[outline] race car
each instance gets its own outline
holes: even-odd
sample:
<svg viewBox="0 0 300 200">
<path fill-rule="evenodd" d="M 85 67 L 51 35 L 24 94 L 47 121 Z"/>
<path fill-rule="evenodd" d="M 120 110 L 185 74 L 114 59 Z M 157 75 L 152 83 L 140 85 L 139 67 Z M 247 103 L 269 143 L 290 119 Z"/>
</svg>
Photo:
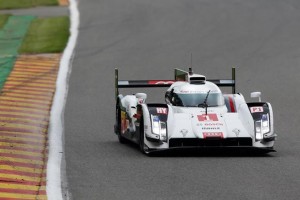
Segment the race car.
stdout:
<svg viewBox="0 0 300 200">
<path fill-rule="evenodd" d="M 119 80 L 118 69 L 115 70 L 116 120 L 114 130 L 118 137 L 120 143 L 124 143 L 130 141 L 137 143 L 141 151 L 147 154 L 154 151 L 158 151 L 181 148 L 243 148 L 258 149 L 268 153 L 274 151 L 274 142 L 277 136 L 274 131 L 273 109 L 270 103 L 261 101 L 261 92 L 252 92 L 250 97 L 258 99 L 256 101 L 247 103 L 241 93 L 235 93 L 236 89 L 235 68 L 232 68 L 232 79 L 207 80 L 204 75 L 196 74 L 195 74 L 191 68 L 187 71 L 179 69 L 175 69 L 175 80 Z M 119 88 L 142 88 L 145 87 L 168 87 L 165 96 L 165 103 L 147 103 L 147 95 L 144 93 L 137 93 L 130 95 L 125 95 L 119 94 Z M 219 87 L 232 87 L 232 94 L 224 94 Z"/>
</svg>

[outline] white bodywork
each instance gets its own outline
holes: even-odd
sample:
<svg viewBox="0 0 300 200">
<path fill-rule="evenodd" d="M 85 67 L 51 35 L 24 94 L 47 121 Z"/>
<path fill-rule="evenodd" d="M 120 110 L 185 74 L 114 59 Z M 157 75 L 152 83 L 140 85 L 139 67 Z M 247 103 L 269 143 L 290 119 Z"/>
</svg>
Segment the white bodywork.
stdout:
<svg viewBox="0 0 300 200">
<path fill-rule="evenodd" d="M 121 137 L 123 137 L 141 144 L 144 148 L 146 152 L 153 150 L 160 150 L 172 148 L 189 147 L 249 147 L 273 150 L 274 143 L 276 136 L 274 132 L 273 111 L 270 103 L 261 101 L 260 97 L 261 93 L 252 93 L 252 97 L 259 97 L 259 102 L 246 103 L 242 94 L 229 94 L 223 95 L 219 87 L 210 81 L 206 81 L 204 76 L 200 75 L 198 77 L 193 75 L 194 79 L 188 77 L 188 81 L 177 81 L 171 85 L 166 94 L 166 100 L 167 104 L 145 104 L 146 94 L 140 93 L 135 95 L 119 96 L 120 101 L 123 114 L 121 118 Z M 204 96 L 205 101 L 195 99 L 196 105 L 190 105 L 183 101 L 184 95 L 200 95 L 199 98 Z"/>
<path fill-rule="evenodd" d="M 168 125 L 168 139 L 175 138 L 196 138 L 203 139 L 208 134 L 212 135 L 222 133 L 222 138 L 238 138 L 251 137 L 253 142 L 253 147 L 273 147 L 274 141 L 267 142 L 263 143 L 255 140 L 255 130 L 252 116 L 246 103 L 243 96 L 239 94 L 233 95 L 237 111 L 233 113 L 228 112 L 226 105 L 215 107 L 209 107 L 207 111 L 207 118 L 206 116 L 204 108 L 192 108 L 180 107 L 168 105 L 169 111 L 167 123 Z M 147 127 L 151 127 L 150 121 L 150 115 L 147 107 L 144 103 L 143 107 L 144 117 L 144 121 L 146 128 L 144 129 L 146 135 L 152 135 L 152 130 Z M 154 143 L 145 139 L 145 143 L 150 149 L 169 148 L 168 143 Z M 273 116 L 270 120 L 271 126 L 272 127 L 269 135 L 274 135 L 273 124 Z M 210 115 L 216 116 L 217 119 L 210 119 Z"/>
</svg>

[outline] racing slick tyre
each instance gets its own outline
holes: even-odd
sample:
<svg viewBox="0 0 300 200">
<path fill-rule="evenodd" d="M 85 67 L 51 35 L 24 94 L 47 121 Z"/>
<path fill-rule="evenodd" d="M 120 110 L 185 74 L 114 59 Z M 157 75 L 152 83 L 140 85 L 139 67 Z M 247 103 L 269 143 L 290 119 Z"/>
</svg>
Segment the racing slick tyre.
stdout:
<svg viewBox="0 0 300 200">
<path fill-rule="evenodd" d="M 123 144 L 127 143 L 127 141 L 121 134 L 121 110 L 119 105 L 117 105 L 116 108 L 117 121 L 116 132 L 118 136 L 118 139 L 121 144 Z"/>
<path fill-rule="evenodd" d="M 149 153 L 145 150 L 144 137 L 144 121 L 143 117 L 141 117 L 140 122 L 140 132 L 139 145 L 140 151 L 145 154 Z"/>
</svg>

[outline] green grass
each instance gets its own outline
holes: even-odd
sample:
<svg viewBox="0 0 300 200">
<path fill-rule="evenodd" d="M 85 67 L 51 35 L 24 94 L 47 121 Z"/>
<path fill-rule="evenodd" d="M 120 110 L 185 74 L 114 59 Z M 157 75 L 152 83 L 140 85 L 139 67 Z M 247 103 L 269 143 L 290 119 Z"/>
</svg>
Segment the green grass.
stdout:
<svg viewBox="0 0 300 200">
<path fill-rule="evenodd" d="M 69 36 L 69 25 L 70 27 L 69 17 L 53 17 L 51 18 L 38 18 L 32 21 L 31 25 L 24 40 L 20 49 L 19 48 L 19 53 L 59 53 L 63 51 L 67 43 Z"/>
<path fill-rule="evenodd" d="M 26 8 L 38 6 L 45 6 L 54 5 L 58 5 L 58 0 L 0 0 L 0 9 L 13 9 Z"/>
<path fill-rule="evenodd" d="M 0 29 L 2 29 L 8 19 L 10 15 L 8 14 L 3 14 L 5 15 L 0 15 Z"/>
</svg>

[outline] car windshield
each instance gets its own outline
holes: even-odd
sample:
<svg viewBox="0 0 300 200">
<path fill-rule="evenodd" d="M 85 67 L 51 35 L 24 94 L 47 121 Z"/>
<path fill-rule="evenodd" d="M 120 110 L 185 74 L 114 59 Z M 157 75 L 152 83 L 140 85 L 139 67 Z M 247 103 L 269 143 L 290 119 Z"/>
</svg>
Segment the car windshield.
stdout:
<svg viewBox="0 0 300 200">
<path fill-rule="evenodd" d="M 193 94 L 175 94 L 175 98 L 176 102 L 175 104 L 178 106 L 191 107 L 197 107 L 202 104 L 203 104 L 207 95 L 207 93 L 197 93 Z M 208 96 L 207 101 L 207 105 L 210 107 L 212 107 L 224 105 L 224 99 L 222 94 L 220 93 L 210 93 Z"/>
</svg>

